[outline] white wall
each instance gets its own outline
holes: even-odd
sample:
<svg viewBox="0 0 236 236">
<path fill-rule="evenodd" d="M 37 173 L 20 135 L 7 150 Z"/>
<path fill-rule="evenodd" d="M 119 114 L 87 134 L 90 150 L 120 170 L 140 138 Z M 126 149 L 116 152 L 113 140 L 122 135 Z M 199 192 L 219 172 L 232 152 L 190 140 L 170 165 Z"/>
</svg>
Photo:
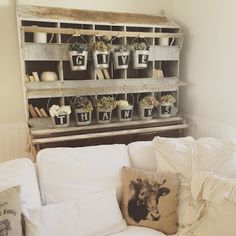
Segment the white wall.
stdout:
<svg viewBox="0 0 236 236">
<path fill-rule="evenodd" d="M 182 52 L 182 56 L 181 77 L 190 84 L 182 93 L 181 100 L 183 113 L 190 118 L 190 121 L 193 126 L 190 130 L 193 135 L 198 136 L 205 136 L 212 135 L 218 137 L 236 137 L 236 95 L 235 91 L 236 87 L 236 62 L 235 58 L 236 54 L 236 13 L 235 15 L 236 4 L 236 0 L 229 0 L 225 1 L 221 0 L 173 0 L 173 5 L 172 12 L 173 16 L 183 27 L 185 35 L 184 48 Z"/>
<path fill-rule="evenodd" d="M 0 27 L 1 31 L 0 42 L 0 106 L 1 110 L 0 121 L 0 150 L 3 150 L 0 155 L 0 162 L 4 160 L 15 158 L 19 156 L 26 155 L 25 151 L 24 143 L 26 143 L 27 132 L 24 111 L 24 103 L 20 69 L 18 46 L 16 21 L 15 6 L 15 0 L 0 0 Z M 54 0 L 18 0 L 17 3 L 20 4 L 37 5 L 57 7 L 76 8 L 83 9 L 126 12 L 143 13 L 158 15 L 164 12 L 170 16 L 172 7 L 171 0 L 121 0 L 117 1 L 105 0 Z M 18 144 L 16 138 L 20 139 Z M 8 128 L 12 132 L 7 132 Z"/>
</svg>

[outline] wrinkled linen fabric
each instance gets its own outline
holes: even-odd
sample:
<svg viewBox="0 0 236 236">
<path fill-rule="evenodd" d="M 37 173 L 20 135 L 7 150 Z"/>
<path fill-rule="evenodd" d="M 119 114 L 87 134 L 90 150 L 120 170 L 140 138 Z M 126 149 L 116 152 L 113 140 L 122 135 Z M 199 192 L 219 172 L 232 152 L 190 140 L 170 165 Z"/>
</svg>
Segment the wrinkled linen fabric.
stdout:
<svg viewBox="0 0 236 236">
<path fill-rule="evenodd" d="M 227 201 L 232 201 L 234 198 L 234 188 L 231 181 L 236 181 L 236 157 L 235 144 L 230 140 L 219 140 L 212 138 L 204 138 L 196 140 L 190 137 L 174 139 L 170 138 L 164 138 L 156 137 L 153 141 L 156 155 L 157 165 L 157 170 L 165 171 L 169 171 L 180 174 L 180 187 L 178 213 L 179 230 L 177 235 L 186 236 L 201 236 L 210 235 L 212 231 L 209 227 L 205 230 L 205 222 L 207 219 L 206 215 L 213 212 L 212 207 L 216 210 L 215 199 L 220 199 L 217 204 L 225 202 L 225 196 L 229 196 Z M 229 228 L 227 236 L 236 235 Z M 219 219 L 215 219 L 214 223 L 219 224 L 220 216 Z M 216 229 L 214 236 L 220 235 Z M 224 183 L 221 178 L 225 178 Z M 231 213 L 228 217 L 232 217 Z M 214 182 L 212 179 L 214 175 Z"/>
</svg>

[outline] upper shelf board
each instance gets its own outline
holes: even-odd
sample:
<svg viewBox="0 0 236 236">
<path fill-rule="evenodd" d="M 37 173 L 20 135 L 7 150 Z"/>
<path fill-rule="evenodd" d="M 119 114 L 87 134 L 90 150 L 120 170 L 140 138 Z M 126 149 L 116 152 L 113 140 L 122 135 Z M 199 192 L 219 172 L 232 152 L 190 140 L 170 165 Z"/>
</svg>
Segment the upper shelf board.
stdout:
<svg viewBox="0 0 236 236">
<path fill-rule="evenodd" d="M 179 25 L 178 25 L 166 17 L 164 16 L 158 16 L 142 14 L 128 13 L 115 12 L 97 11 L 86 10 L 74 9 L 63 8 L 53 7 L 37 6 L 23 5 L 19 5 L 17 8 L 18 17 L 22 19 L 34 19 L 32 20 L 39 19 L 61 21 L 69 21 L 89 23 L 108 24 L 116 25 L 119 24 L 132 25 L 155 26 L 159 26 L 165 28 L 179 28 Z"/>
</svg>

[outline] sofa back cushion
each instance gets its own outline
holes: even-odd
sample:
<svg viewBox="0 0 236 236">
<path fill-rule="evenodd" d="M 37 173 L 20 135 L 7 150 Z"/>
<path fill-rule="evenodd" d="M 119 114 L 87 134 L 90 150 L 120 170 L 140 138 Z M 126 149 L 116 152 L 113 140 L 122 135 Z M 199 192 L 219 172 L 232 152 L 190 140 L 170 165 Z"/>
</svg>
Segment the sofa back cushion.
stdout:
<svg viewBox="0 0 236 236">
<path fill-rule="evenodd" d="M 37 208 L 41 206 L 41 201 L 39 189 L 38 184 L 37 177 L 34 165 L 33 165 L 32 161 L 26 158 L 20 158 L 18 159 L 17 159 L 6 162 L 0 164 L 0 191 L 2 191 L 14 186 L 20 185 L 21 189 L 21 193 L 20 194 L 22 210 L 28 209 Z"/>
<path fill-rule="evenodd" d="M 121 170 L 123 166 L 130 166 L 130 162 L 127 147 L 126 145 L 118 144 L 114 145 L 105 145 L 84 147 L 72 148 L 53 148 L 41 150 L 37 156 L 37 165 L 43 204 L 56 203 L 60 202 L 80 199 L 82 197 L 92 193 L 100 191 L 106 188 L 116 186 L 118 194 L 118 199 L 120 199 L 121 191 Z"/>
<path fill-rule="evenodd" d="M 67 235 L 71 236 L 108 235 L 126 230 L 127 226 L 122 216 L 116 197 L 116 189 L 108 189 L 104 191 L 92 194 L 76 201 L 67 202 L 47 205 L 37 209 L 30 210 L 25 214 L 26 228 L 26 236 L 63 236 Z"/>
<path fill-rule="evenodd" d="M 136 141 L 138 142 L 133 142 L 128 145 L 128 149 L 132 165 L 132 167 L 149 171 L 156 171 L 157 166 L 156 163 L 156 159 L 154 150 L 153 145 L 151 141 Z"/>
</svg>

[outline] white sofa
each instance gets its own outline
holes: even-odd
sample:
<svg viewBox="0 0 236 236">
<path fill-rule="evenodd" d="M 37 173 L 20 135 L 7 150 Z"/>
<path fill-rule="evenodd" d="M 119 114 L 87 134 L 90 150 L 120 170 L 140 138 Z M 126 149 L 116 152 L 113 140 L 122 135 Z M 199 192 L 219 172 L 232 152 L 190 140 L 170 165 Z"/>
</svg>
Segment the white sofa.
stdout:
<svg viewBox="0 0 236 236">
<path fill-rule="evenodd" d="M 17 185 L 21 185 L 22 189 L 21 199 L 23 212 L 27 218 L 31 209 L 42 208 L 42 205 L 47 206 L 57 205 L 85 198 L 104 189 L 116 186 L 118 202 L 121 198 L 121 169 L 123 166 L 134 167 L 151 171 L 156 171 L 157 167 L 156 154 L 154 150 L 153 142 L 148 141 L 142 142 L 135 142 L 128 145 L 119 144 L 72 148 L 54 148 L 41 150 L 38 154 L 36 163 L 34 166 L 31 161 L 25 158 L 15 160 L 0 164 L 0 191 L 5 189 L 10 186 Z M 121 230 L 117 229 L 118 232 L 111 234 L 117 236 L 163 236 L 164 234 L 158 231 L 143 227 L 131 226 L 123 227 Z M 45 228 L 45 236 L 53 236 L 48 228 Z M 101 208 L 101 213 L 106 214 L 106 210 Z M 66 216 L 62 219 L 68 224 Z M 177 152 L 183 150 L 178 146 Z M 184 230 L 182 235 L 196 235 L 194 234 L 184 234 Z M 62 209 L 68 209 L 63 206 Z M 37 171 L 34 170 L 35 165 Z M 234 200 L 236 201 L 236 195 Z M 69 233 L 67 235 L 73 235 Z"/>
</svg>

